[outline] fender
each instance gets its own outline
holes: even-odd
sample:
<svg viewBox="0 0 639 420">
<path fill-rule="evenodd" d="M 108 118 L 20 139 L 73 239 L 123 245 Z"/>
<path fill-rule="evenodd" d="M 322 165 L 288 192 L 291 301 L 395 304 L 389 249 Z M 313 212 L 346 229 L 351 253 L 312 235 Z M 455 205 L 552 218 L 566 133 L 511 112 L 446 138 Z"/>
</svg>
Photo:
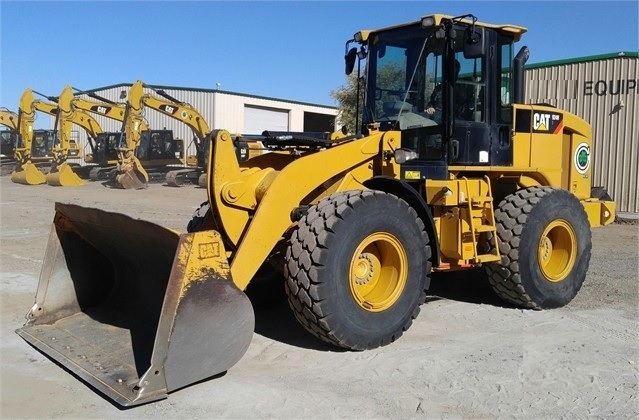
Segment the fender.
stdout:
<svg viewBox="0 0 639 420">
<path fill-rule="evenodd" d="M 409 184 L 403 181 L 387 176 L 378 176 L 365 181 L 364 185 L 368 188 L 393 194 L 406 201 L 417 213 L 422 220 L 430 239 L 429 245 L 431 246 L 433 266 L 439 266 L 439 262 L 440 248 L 434 220 L 430 209 L 421 195 Z"/>
</svg>

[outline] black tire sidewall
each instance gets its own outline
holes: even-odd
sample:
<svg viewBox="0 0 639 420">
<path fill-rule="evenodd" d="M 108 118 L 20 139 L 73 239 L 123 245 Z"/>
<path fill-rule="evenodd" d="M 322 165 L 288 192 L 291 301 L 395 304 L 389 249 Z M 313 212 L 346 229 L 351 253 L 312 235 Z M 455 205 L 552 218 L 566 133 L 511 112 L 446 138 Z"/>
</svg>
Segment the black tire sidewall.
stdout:
<svg viewBox="0 0 639 420">
<path fill-rule="evenodd" d="M 330 318 L 331 325 L 338 326 L 332 331 L 337 339 L 352 342 L 366 343 L 364 347 L 394 334 L 409 325 L 420 303 L 420 296 L 423 292 L 427 268 L 425 254 L 426 244 L 420 232 L 420 226 L 415 222 L 416 215 L 410 213 L 407 204 L 395 197 L 387 194 L 378 194 L 364 198 L 365 203 L 357 207 L 355 211 L 344 214 L 335 235 L 328 244 L 328 260 L 333 262 L 328 266 L 317 268 L 325 271 L 321 278 L 331 280 L 330 288 L 326 292 L 323 308 Z M 397 301 L 389 308 L 380 312 L 371 312 L 361 307 L 354 298 L 350 288 L 350 268 L 351 260 L 356 250 L 365 238 L 377 232 L 386 232 L 392 234 L 405 249 L 407 260 L 407 277 L 405 287 Z"/>
<path fill-rule="evenodd" d="M 522 230 L 520 243 L 518 260 L 522 285 L 530 298 L 542 308 L 552 308 L 564 306 L 572 300 L 583 284 L 588 268 L 591 250 L 591 236 L 590 227 L 583 206 L 571 193 L 561 190 L 554 190 L 541 198 L 531 211 Z M 576 260 L 571 271 L 562 281 L 554 282 L 547 280 L 541 271 L 539 264 L 538 248 L 543 232 L 555 220 L 565 220 L 574 230 L 577 248 Z"/>
</svg>

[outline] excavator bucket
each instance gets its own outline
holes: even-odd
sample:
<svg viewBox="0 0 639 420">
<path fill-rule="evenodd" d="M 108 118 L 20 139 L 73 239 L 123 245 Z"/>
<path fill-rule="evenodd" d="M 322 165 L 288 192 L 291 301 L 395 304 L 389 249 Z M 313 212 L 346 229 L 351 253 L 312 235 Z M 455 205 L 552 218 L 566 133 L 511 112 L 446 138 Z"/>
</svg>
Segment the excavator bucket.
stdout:
<svg viewBox="0 0 639 420">
<path fill-rule="evenodd" d="M 117 184 L 122 188 L 127 189 L 145 189 L 148 185 L 142 176 L 134 170 L 130 170 L 116 175 L 116 180 Z"/>
<path fill-rule="evenodd" d="M 84 185 L 84 181 L 75 173 L 69 165 L 66 162 L 52 169 L 46 176 L 46 181 L 48 185 L 57 186 L 79 186 Z"/>
<path fill-rule="evenodd" d="M 40 171 L 34 164 L 30 162 L 20 164 L 12 173 L 11 176 L 11 181 L 15 183 L 23 184 L 28 185 L 37 185 L 46 183 L 46 178 L 45 174 Z"/>
<path fill-rule="evenodd" d="M 232 281 L 220 235 L 214 231 L 180 234 L 149 222 L 137 220 L 121 214 L 56 202 L 56 212 L 39 282 L 35 303 L 27 315 L 27 323 L 16 332 L 29 343 L 122 406 L 132 406 L 164 398 L 172 391 L 224 372 L 236 363 L 246 352 L 254 331 L 254 313 L 249 299 Z"/>
</svg>

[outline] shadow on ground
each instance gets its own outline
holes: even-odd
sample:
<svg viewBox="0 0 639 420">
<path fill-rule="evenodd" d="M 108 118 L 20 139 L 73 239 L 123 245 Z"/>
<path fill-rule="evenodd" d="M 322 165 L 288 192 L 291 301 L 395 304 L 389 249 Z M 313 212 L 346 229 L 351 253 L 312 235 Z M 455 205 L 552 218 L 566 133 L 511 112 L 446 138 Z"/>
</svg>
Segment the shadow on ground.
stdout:
<svg viewBox="0 0 639 420">
<path fill-rule="evenodd" d="M 281 282 L 268 284 L 272 289 L 267 293 L 263 287 L 259 287 L 255 290 L 247 289 L 247 293 L 254 307 L 256 319 L 255 332 L 270 339 L 298 347 L 323 351 L 341 351 L 337 347 L 327 344 L 316 338 L 299 324 L 288 304 L 283 287 L 284 278 Z M 500 299 L 493 290 L 483 269 L 474 269 L 456 272 L 432 273 L 430 287 L 427 293 L 427 302 L 441 299 L 478 304 L 483 304 L 509 308 L 513 307 Z"/>
<path fill-rule="evenodd" d="M 439 272 L 431 274 L 431 282 L 429 290 L 427 292 L 428 300 L 444 299 L 470 303 L 491 305 L 501 307 L 511 308 L 512 306 L 498 297 L 489 282 L 488 277 L 484 270 L 480 268 L 453 272 Z"/>
</svg>

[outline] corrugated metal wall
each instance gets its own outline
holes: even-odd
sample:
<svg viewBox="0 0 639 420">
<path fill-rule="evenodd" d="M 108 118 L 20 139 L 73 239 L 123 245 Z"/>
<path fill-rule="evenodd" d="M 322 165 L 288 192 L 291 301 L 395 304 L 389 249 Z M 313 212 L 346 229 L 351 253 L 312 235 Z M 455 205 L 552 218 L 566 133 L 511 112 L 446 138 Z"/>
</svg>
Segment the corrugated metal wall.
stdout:
<svg viewBox="0 0 639 420">
<path fill-rule="evenodd" d="M 244 109 L 246 105 L 260 107 L 287 110 L 289 114 L 289 131 L 303 131 L 304 117 L 304 112 L 310 112 L 337 116 L 337 108 L 271 98 L 259 97 L 224 91 L 200 90 L 190 88 L 170 87 L 163 87 L 161 89 L 171 96 L 194 107 L 206 120 L 211 129 L 226 129 L 232 133 L 243 133 L 244 117 Z M 193 132 L 186 124 L 152 109 L 146 109 L 144 115 L 151 129 L 173 129 L 174 137 L 184 139 L 188 147 L 187 154 L 194 154 L 196 150 L 192 141 L 193 137 Z M 127 94 L 130 85 L 118 85 L 113 87 L 95 90 L 96 94 L 111 101 L 123 103 L 126 99 L 119 99 Z M 103 131 L 118 131 L 122 128 L 119 122 L 96 114 L 92 114 L 101 126 Z M 87 135 L 81 128 L 76 134 L 85 152 L 89 152 Z M 145 92 L 160 98 L 153 90 L 145 88 Z M 95 100 L 87 96 L 83 94 L 84 99 Z M 51 127 L 54 123 L 54 118 L 51 118 Z"/>
<path fill-rule="evenodd" d="M 605 186 L 616 203 L 618 212 L 623 213 L 629 217 L 639 217 L 639 139 L 639 111 L 637 101 L 639 94 L 639 59 L 636 54 L 625 55 L 610 55 L 605 58 L 595 57 L 591 60 L 568 60 L 545 66 L 543 64 L 527 66 L 526 73 L 527 84 L 526 101 L 530 103 L 547 103 L 574 113 L 590 123 L 593 129 L 593 186 Z"/>
</svg>

